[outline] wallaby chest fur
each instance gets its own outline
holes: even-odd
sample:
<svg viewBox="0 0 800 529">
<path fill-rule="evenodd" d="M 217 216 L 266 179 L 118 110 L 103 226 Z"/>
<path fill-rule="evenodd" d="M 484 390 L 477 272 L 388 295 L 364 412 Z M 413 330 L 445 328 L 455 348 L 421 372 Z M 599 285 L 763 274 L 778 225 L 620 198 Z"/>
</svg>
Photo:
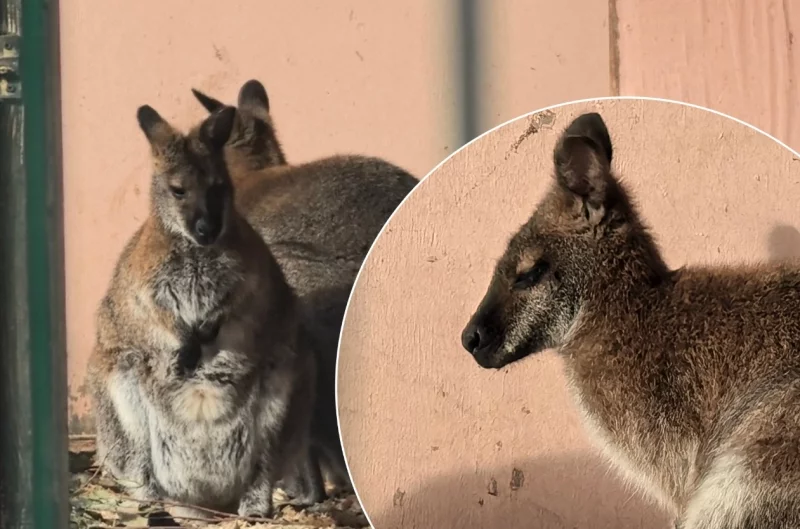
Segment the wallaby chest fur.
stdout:
<svg viewBox="0 0 800 529">
<path fill-rule="evenodd" d="M 188 325 L 193 325 L 201 322 L 216 311 L 248 281 L 253 282 L 259 281 L 257 277 L 246 277 L 247 272 L 242 264 L 229 255 L 200 247 L 193 247 L 185 243 L 178 243 L 165 257 L 157 274 L 147 278 L 147 284 L 151 291 L 153 301 L 159 306 L 174 313 Z"/>
</svg>

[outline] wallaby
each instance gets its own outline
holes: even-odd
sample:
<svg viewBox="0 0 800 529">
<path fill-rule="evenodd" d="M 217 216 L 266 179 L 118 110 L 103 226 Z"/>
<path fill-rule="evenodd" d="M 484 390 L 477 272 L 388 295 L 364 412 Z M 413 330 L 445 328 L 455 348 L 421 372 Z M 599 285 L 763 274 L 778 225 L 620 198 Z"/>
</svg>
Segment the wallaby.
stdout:
<svg viewBox="0 0 800 529">
<path fill-rule="evenodd" d="M 300 296 L 306 315 L 305 321 L 316 347 L 319 370 L 316 411 L 312 426 L 316 447 L 335 483 L 341 488 L 350 486 L 339 438 L 335 402 L 335 367 L 339 335 L 348 298 L 359 269 L 370 247 L 391 214 L 419 181 L 404 170 L 379 158 L 354 155 L 330 157 L 296 166 L 288 165 L 271 117 L 269 99 L 264 86 L 255 79 L 243 84 L 238 94 L 237 119 L 226 147 L 226 160 L 235 185 L 240 209 L 269 244 L 289 283 Z M 197 90 L 192 92 L 209 112 L 216 112 L 227 105 Z M 286 485 L 290 495 L 298 494 L 299 485 Z"/>
<path fill-rule="evenodd" d="M 605 123 L 596 112 L 578 116 L 561 135 L 554 152 L 555 182 L 527 221 L 512 238 L 498 262 L 487 293 L 462 334 L 463 345 L 482 368 L 498 368 L 548 348 L 555 348 L 563 360 L 570 387 L 589 433 L 625 477 L 674 513 L 677 527 L 685 529 L 768 529 L 800 527 L 800 266 L 785 265 L 668 268 L 625 187 L 611 171 L 612 145 Z"/>
<path fill-rule="evenodd" d="M 90 359 L 89 378 L 97 428 L 98 458 L 138 499 L 164 499 L 246 515 L 271 516 L 273 487 L 283 474 L 306 456 L 316 377 L 314 357 L 303 336 L 298 302 L 265 242 L 234 206 L 234 191 L 224 159 L 224 146 L 232 129 L 236 112 L 232 107 L 212 114 L 189 136 L 178 132 L 148 105 L 138 109 L 137 120 L 151 146 L 154 169 L 150 193 L 150 214 L 125 247 L 117 263 L 109 288 L 98 309 L 96 346 Z"/>
</svg>

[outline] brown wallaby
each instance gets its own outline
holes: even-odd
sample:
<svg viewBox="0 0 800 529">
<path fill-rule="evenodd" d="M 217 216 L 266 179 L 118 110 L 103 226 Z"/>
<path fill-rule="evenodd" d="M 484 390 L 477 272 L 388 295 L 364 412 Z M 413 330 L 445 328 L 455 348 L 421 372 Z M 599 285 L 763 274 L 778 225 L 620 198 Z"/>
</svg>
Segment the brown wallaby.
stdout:
<svg viewBox="0 0 800 529">
<path fill-rule="evenodd" d="M 137 119 L 151 146 L 154 165 L 149 216 L 128 242 L 117 263 L 110 286 L 98 310 L 96 347 L 90 360 L 89 378 L 96 422 L 99 460 L 139 499 L 165 499 L 247 515 L 271 516 L 273 487 L 284 473 L 306 457 L 316 375 L 314 357 L 302 333 L 298 302 L 265 242 L 234 207 L 234 191 L 224 159 L 224 147 L 235 120 L 235 109 L 224 109 L 211 115 L 190 136 L 177 132 L 153 109 L 145 105 L 138 110 Z"/>
<path fill-rule="evenodd" d="M 562 356 L 570 386 L 588 431 L 625 477 L 671 510 L 682 529 L 768 529 L 800 527 L 800 266 L 776 265 L 668 269 L 622 183 L 611 173 L 612 145 L 605 123 L 597 113 L 577 117 L 561 136 L 554 151 L 555 182 L 526 224 L 512 237 L 496 268 L 486 295 L 462 335 L 463 345 L 483 368 L 499 368 L 550 347 Z"/>
<path fill-rule="evenodd" d="M 299 165 L 288 165 L 275 131 L 266 90 L 257 80 L 250 80 L 241 87 L 238 97 L 238 114 L 226 150 L 227 164 L 236 187 L 239 207 L 270 246 L 289 283 L 299 295 L 306 314 L 305 323 L 316 346 L 319 369 L 316 411 L 311 430 L 320 456 L 338 486 L 349 486 L 349 480 L 339 439 L 335 402 L 335 370 L 338 341 L 346 304 L 358 271 L 369 249 L 388 218 L 419 181 L 402 169 L 379 158 L 352 155 L 331 157 Z M 216 112 L 227 105 L 197 90 L 192 91 L 208 112 Z M 292 496 L 302 487 L 294 481 L 286 486 Z"/>
</svg>

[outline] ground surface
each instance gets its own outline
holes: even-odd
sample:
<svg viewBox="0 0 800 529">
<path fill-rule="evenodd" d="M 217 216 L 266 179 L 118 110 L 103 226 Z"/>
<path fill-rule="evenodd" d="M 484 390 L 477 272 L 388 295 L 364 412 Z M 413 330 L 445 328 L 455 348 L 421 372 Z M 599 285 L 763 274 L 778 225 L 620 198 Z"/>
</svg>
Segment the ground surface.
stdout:
<svg viewBox="0 0 800 529">
<path fill-rule="evenodd" d="M 169 510 L 173 505 L 165 504 L 142 503 L 126 496 L 119 484 L 99 470 L 95 458 L 94 442 L 90 439 L 70 441 L 70 480 L 71 529 L 99 529 L 125 527 L 148 527 L 148 515 Z M 178 525 L 169 525 L 170 519 L 149 527 L 205 527 L 210 525 L 222 529 L 263 529 L 270 528 L 293 529 L 310 529 L 329 528 L 360 529 L 370 527 L 354 495 L 340 496 L 303 510 L 299 510 L 287 504 L 281 492 L 277 491 L 275 497 L 276 519 L 246 519 L 209 511 L 207 517 L 190 520 L 177 519 Z"/>
</svg>

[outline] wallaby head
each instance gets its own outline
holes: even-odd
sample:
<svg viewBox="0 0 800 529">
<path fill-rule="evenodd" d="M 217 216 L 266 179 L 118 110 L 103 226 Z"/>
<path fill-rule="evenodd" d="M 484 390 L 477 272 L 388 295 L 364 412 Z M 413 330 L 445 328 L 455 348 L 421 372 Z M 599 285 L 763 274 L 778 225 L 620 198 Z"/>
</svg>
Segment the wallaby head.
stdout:
<svg viewBox="0 0 800 529">
<path fill-rule="evenodd" d="M 593 287 L 619 285 L 620 292 L 629 292 L 639 280 L 650 283 L 666 276 L 667 271 L 647 231 L 640 221 L 624 187 L 612 174 L 611 165 L 613 151 L 608 129 L 598 113 L 588 113 L 577 117 L 564 131 L 554 150 L 555 181 L 530 218 L 511 239 L 497 264 L 487 293 L 462 333 L 462 345 L 483 368 L 499 368 L 537 352 L 562 345 L 576 326 L 584 304 L 599 290 Z"/>
<path fill-rule="evenodd" d="M 216 111 L 200 124 L 192 134 L 185 135 L 175 129 L 152 108 L 146 105 L 139 108 L 137 114 L 138 123 L 150 144 L 154 168 L 151 190 L 152 213 L 169 232 L 180 235 L 201 246 L 213 245 L 224 234 L 233 214 L 233 187 L 224 158 L 224 147 L 230 136 L 236 115 L 236 108 L 224 107 Z"/>
<path fill-rule="evenodd" d="M 269 98 L 263 85 L 258 80 L 249 80 L 240 88 L 237 101 L 238 111 L 228 143 L 228 161 L 231 166 L 254 170 L 286 164 L 285 156 L 276 134 L 270 112 Z M 196 89 L 191 89 L 194 95 L 207 111 L 213 113 L 227 106 L 226 105 Z"/>
</svg>

